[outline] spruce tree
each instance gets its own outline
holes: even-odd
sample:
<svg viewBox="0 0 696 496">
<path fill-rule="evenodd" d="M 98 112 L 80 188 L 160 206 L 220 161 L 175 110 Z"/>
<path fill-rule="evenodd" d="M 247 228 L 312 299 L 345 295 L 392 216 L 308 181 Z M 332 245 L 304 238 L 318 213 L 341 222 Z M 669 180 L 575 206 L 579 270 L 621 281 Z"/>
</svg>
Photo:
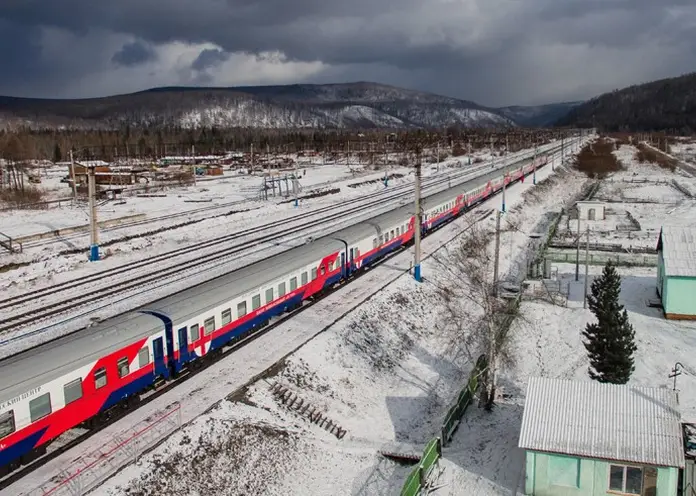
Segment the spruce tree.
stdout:
<svg viewBox="0 0 696 496">
<path fill-rule="evenodd" d="M 605 267 L 601 276 L 593 281 L 588 299 L 589 308 L 595 315 L 597 322 L 588 324 L 582 334 L 585 339 L 584 344 L 590 358 L 589 376 L 594 380 L 605 383 L 622 384 L 627 383 L 634 369 L 634 353 L 637 349 L 634 342 L 635 334 L 632 326 L 629 322 L 627 312 L 619 300 L 621 279 L 614 266 L 609 262 Z"/>
</svg>

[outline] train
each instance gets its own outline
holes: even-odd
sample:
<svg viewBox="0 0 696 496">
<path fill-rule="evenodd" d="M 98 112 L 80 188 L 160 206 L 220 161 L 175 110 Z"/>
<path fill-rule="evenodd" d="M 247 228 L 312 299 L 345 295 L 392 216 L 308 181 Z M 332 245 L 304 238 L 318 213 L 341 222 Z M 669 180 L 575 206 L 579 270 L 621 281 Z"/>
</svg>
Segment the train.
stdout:
<svg viewBox="0 0 696 496">
<path fill-rule="evenodd" d="M 221 354 L 223 349 L 267 326 L 273 319 L 293 311 L 353 278 L 392 253 L 413 243 L 416 223 L 412 205 L 406 205 L 215 278 L 121 315 L 116 316 L 0 361 L 0 476 L 4 476 L 44 455 L 49 444 L 67 431 L 76 427 L 97 428 L 116 410 L 134 408 L 144 393 L 169 384 L 183 372 L 195 370 Z M 543 154 L 503 171 L 495 169 L 462 184 L 423 199 L 421 234 L 425 236 L 500 191 L 504 184 L 516 183 L 547 163 L 549 155 Z"/>
</svg>

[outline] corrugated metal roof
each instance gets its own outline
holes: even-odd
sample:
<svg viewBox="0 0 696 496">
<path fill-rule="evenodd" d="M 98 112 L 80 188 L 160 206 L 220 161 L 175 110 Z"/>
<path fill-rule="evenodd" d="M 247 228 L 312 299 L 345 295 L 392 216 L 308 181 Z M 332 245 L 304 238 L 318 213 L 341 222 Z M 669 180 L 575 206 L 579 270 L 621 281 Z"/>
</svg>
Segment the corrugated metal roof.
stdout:
<svg viewBox="0 0 696 496">
<path fill-rule="evenodd" d="M 664 226 L 661 231 L 658 249 L 662 251 L 666 276 L 689 277 L 696 277 L 696 228 L 690 227 L 680 227 Z"/>
<path fill-rule="evenodd" d="M 604 384 L 593 381 L 575 381 L 540 378 L 532 378 L 528 386 L 520 436 L 519 447 L 523 449 L 662 466 L 684 467 L 683 441 L 676 393 L 670 389 L 637 387 L 629 385 Z"/>
</svg>

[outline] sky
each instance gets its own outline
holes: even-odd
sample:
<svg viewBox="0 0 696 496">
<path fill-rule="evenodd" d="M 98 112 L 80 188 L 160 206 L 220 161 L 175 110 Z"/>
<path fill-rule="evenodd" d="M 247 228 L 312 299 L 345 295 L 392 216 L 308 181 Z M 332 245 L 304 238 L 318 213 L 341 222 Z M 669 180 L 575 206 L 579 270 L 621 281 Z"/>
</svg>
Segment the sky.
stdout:
<svg viewBox="0 0 696 496">
<path fill-rule="evenodd" d="M 221 86 L 372 81 L 461 98 L 489 106 L 528 105 L 585 99 L 624 86 L 695 71 L 693 55 L 696 51 L 696 2 L 692 0 L 112 0 L 1 0 L 0 5 L 0 94 L 25 97 L 78 98 L 127 93 L 164 85 Z"/>
</svg>

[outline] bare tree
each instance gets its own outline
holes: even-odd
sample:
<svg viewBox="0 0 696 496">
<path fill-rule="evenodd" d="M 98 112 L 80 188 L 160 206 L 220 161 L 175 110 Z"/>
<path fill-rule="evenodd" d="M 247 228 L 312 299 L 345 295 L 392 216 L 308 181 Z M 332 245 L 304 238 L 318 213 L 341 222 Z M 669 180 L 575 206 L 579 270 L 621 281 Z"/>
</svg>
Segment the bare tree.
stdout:
<svg viewBox="0 0 696 496">
<path fill-rule="evenodd" d="M 487 357 L 487 368 L 482 377 L 483 382 L 481 401 L 489 410 L 494 403 L 498 374 L 498 367 L 504 363 L 510 364 L 514 361 L 509 346 L 510 323 L 518 315 L 517 304 L 496 296 L 493 277 L 494 258 L 490 248 L 492 232 L 472 222 L 467 234 L 452 247 L 445 246 L 442 251 L 433 256 L 438 267 L 430 280 L 436 287 L 444 307 L 445 328 L 455 345 L 461 346 L 472 362 L 482 353 Z"/>
</svg>

